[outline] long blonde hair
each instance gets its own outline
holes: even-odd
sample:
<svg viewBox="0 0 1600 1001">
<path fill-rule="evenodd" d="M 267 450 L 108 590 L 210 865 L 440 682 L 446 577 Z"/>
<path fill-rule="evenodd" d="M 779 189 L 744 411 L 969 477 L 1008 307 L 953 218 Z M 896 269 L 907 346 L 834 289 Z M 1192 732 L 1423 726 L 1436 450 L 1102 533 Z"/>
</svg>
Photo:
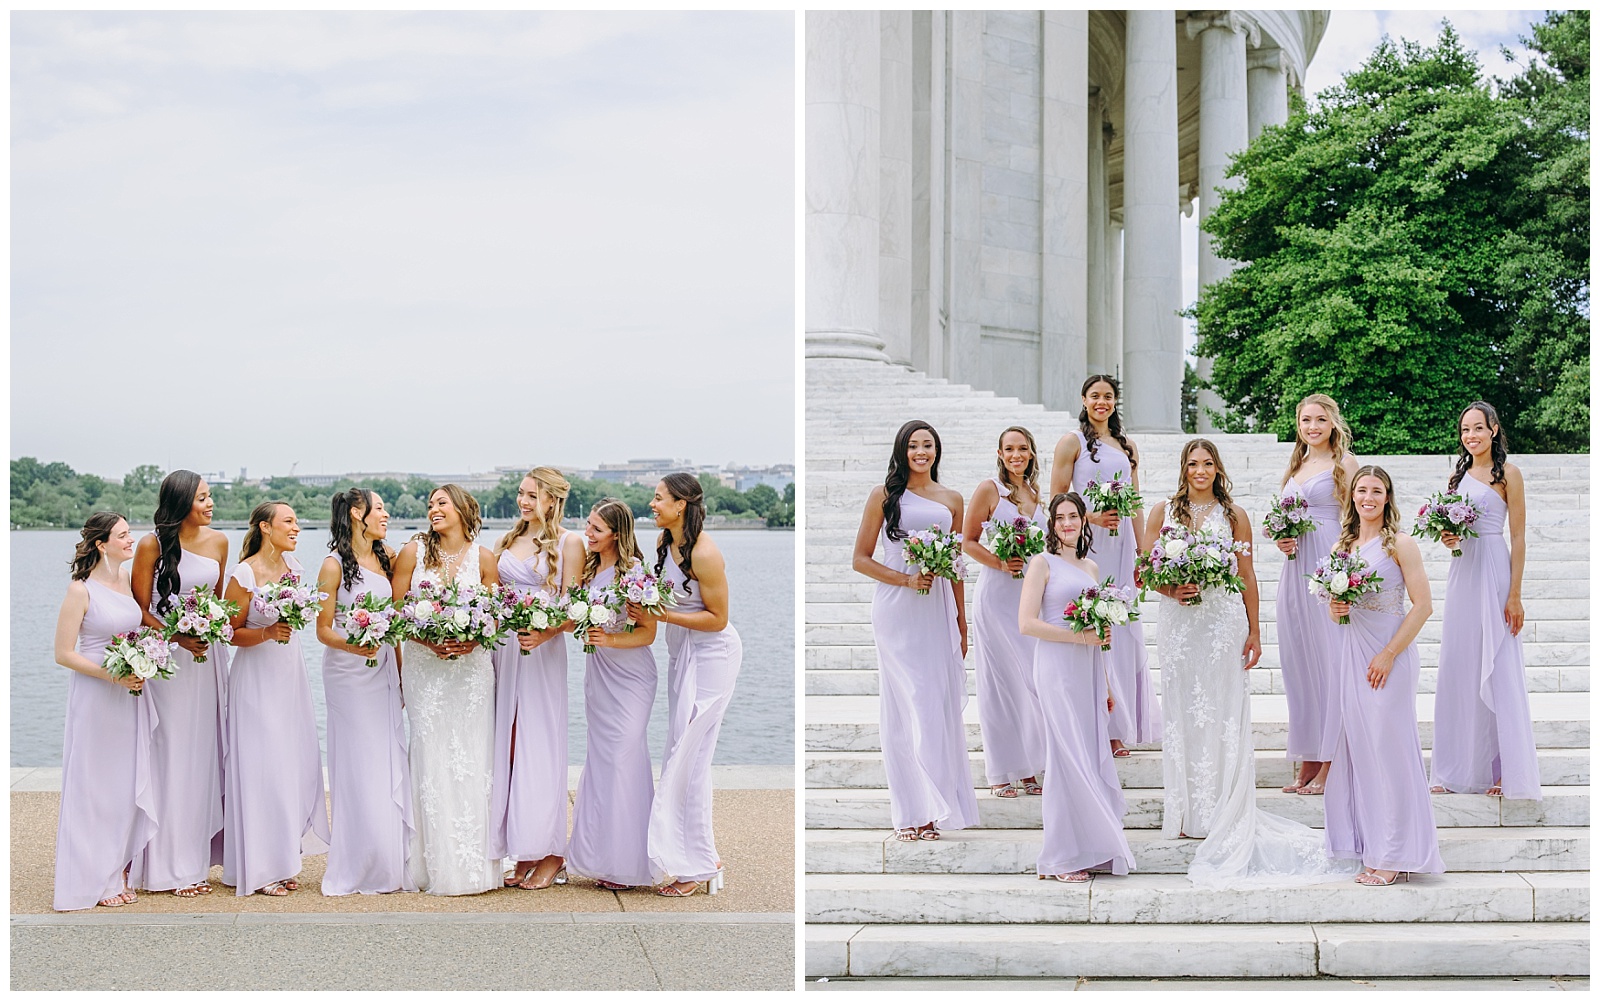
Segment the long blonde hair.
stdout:
<svg viewBox="0 0 1600 1001">
<path fill-rule="evenodd" d="M 1170 509 L 1174 522 L 1192 529 L 1199 527 L 1191 524 L 1191 508 L 1189 494 L 1189 484 L 1186 473 L 1187 461 L 1193 451 L 1202 448 L 1210 454 L 1216 467 L 1216 474 L 1212 489 L 1217 502 L 1227 516 L 1230 528 L 1237 528 L 1231 493 L 1231 482 L 1225 471 L 1218 449 L 1210 440 L 1195 437 L 1184 445 L 1179 455 L 1179 486 L 1170 499 Z"/>
<path fill-rule="evenodd" d="M 552 502 L 547 509 L 535 508 L 530 517 L 519 517 L 511 530 L 496 543 L 493 551 L 498 554 L 508 549 L 522 536 L 531 533 L 538 554 L 544 557 L 548 583 L 554 580 L 558 591 L 557 568 L 562 531 L 561 517 L 571 485 L 554 467 L 538 466 L 529 471 L 524 478 L 534 480 Z"/>
<path fill-rule="evenodd" d="M 602 498 L 591 509 L 591 514 L 597 514 L 616 536 L 617 557 L 616 574 L 620 576 L 640 560 L 640 552 L 635 534 L 633 514 L 627 504 L 615 498 Z M 591 583 L 599 570 L 600 556 L 597 551 L 589 551 L 586 555 L 580 581 L 584 585 Z"/>
<path fill-rule="evenodd" d="M 1361 478 L 1372 475 L 1385 486 L 1386 496 L 1381 523 L 1380 536 L 1384 550 L 1391 558 L 1398 562 L 1395 540 L 1401 524 L 1396 498 L 1391 478 L 1383 468 L 1373 465 L 1366 465 L 1359 468 L 1350 483 L 1351 493 L 1345 504 L 1340 536 L 1335 548 L 1337 552 L 1353 551 L 1360 529 L 1360 516 L 1353 493 L 1354 488 Z"/>
<path fill-rule="evenodd" d="M 1015 505 L 1019 503 L 1016 494 L 1016 485 L 1012 481 L 1012 474 L 999 450 L 1003 445 L 1004 438 L 1007 434 L 1015 432 L 1023 435 L 1031 452 L 1029 462 L 1022 475 L 1023 481 L 1033 492 L 1036 504 L 1040 497 L 1038 484 L 1039 474 L 1039 465 L 1038 450 L 1034 437 L 1028 429 L 1020 426 L 1011 426 L 1002 431 L 997 440 L 997 450 L 996 463 L 1000 482 L 1005 485 L 1006 496 Z"/>
<path fill-rule="evenodd" d="M 458 512 L 465 536 L 469 544 L 475 539 L 481 527 L 480 507 L 476 499 L 459 485 L 452 483 L 446 483 L 435 488 L 429 495 L 442 491 L 447 495 Z M 427 531 L 416 534 L 413 539 L 420 542 L 423 552 L 423 566 L 436 569 L 441 566 L 440 536 L 433 530 L 431 526 Z"/>
<path fill-rule="evenodd" d="M 1320 405 L 1326 412 L 1333 427 L 1329 442 L 1333 463 L 1332 473 L 1336 500 L 1340 503 L 1347 501 L 1354 481 L 1346 481 L 1347 474 L 1342 461 L 1350 451 L 1352 435 L 1349 426 L 1342 416 L 1339 406 L 1332 397 L 1321 393 L 1313 393 L 1303 398 L 1296 406 L 1296 436 L 1288 467 L 1280 483 L 1280 491 L 1298 471 L 1309 454 L 1309 445 L 1300 437 L 1298 421 L 1301 410 L 1308 404 Z"/>
</svg>

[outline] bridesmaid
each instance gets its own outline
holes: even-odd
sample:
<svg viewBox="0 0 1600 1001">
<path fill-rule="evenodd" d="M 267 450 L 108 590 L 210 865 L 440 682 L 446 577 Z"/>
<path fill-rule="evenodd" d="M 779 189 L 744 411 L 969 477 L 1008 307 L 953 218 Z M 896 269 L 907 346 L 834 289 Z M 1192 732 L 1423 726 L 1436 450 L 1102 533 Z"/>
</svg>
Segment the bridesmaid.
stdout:
<svg viewBox="0 0 1600 1001">
<path fill-rule="evenodd" d="M 494 780 L 489 817 L 489 851 L 492 858 L 514 858 L 516 871 L 503 878 L 505 885 L 538 890 L 566 881 L 564 856 L 567 833 L 568 775 L 568 704 L 566 643 L 560 638 L 570 627 L 519 633 L 516 643 L 503 643 L 493 651 L 497 694 Z M 522 479 L 516 496 L 521 518 L 495 546 L 501 583 L 523 594 L 538 591 L 555 600 L 579 579 L 585 553 L 580 535 L 562 529 L 561 516 L 571 485 L 555 468 L 541 465 Z"/>
<path fill-rule="evenodd" d="M 1079 414 L 1080 427 L 1059 439 L 1055 449 L 1051 478 L 1051 495 L 1073 491 L 1083 494 L 1092 482 L 1108 482 L 1118 475 L 1138 490 L 1138 448 L 1125 436 L 1117 406 L 1121 386 L 1109 375 L 1090 375 L 1081 387 L 1083 407 Z M 1126 757 L 1130 753 L 1124 744 L 1149 745 L 1159 742 L 1163 728 L 1160 709 L 1150 681 L 1142 623 L 1135 622 L 1113 628 L 1118 638 L 1110 654 L 1110 687 L 1117 707 L 1112 713 L 1109 733 L 1113 756 Z M 1134 584 L 1134 565 L 1144 535 L 1144 511 L 1119 519 L 1113 511 L 1087 514 L 1089 525 L 1106 531 L 1098 534 L 1090 553 L 1101 572 L 1122 586 Z"/>
<path fill-rule="evenodd" d="M 172 679 L 153 679 L 145 686 L 151 714 L 159 723 L 151 735 L 151 783 L 158 827 L 131 871 L 131 885 L 150 890 L 171 890 L 180 898 L 210 893 L 209 867 L 222 862 L 224 729 L 227 668 L 225 647 L 214 648 L 189 637 L 176 637 Z M 205 480 L 191 470 L 174 470 L 164 478 L 159 488 L 154 532 L 138 541 L 130 583 L 142 610 L 142 625 L 163 628 L 162 618 L 177 596 L 200 585 L 209 585 L 215 594 L 223 594 L 228 546 L 225 534 L 210 528 L 215 504 Z"/>
<path fill-rule="evenodd" d="M 1035 639 L 1032 668 L 1044 712 L 1046 759 L 1045 772 L 1052 778 L 1042 801 L 1043 840 L 1036 868 L 1039 878 L 1071 882 L 1087 882 L 1090 868 L 1106 868 L 1120 876 L 1137 867 L 1123 829 L 1125 802 L 1107 736 L 1108 716 L 1099 706 L 1112 703 L 1101 641 L 1095 632 L 1077 632 L 1062 624 L 1061 611 L 1081 592 L 1101 579 L 1096 564 L 1089 558 L 1092 530 L 1086 520 L 1086 504 L 1076 493 L 1056 494 L 1049 503 L 1047 552 L 1030 558 L 1020 600 L 1019 625 L 1022 632 Z M 1124 639 L 1112 634 L 1112 648 Z"/>
<path fill-rule="evenodd" d="M 123 568 L 134 556 L 134 536 L 120 514 L 102 512 L 91 515 L 81 531 L 72 566 L 71 580 L 58 619 L 55 640 L 55 661 L 73 672 L 67 679 L 67 704 L 55 870 L 54 909 L 64 911 L 100 906 L 117 907 L 138 900 L 126 881 L 127 869 L 155 831 L 149 753 L 153 721 L 148 697 L 134 698 L 146 683 L 137 677 L 112 678 L 101 668 L 106 648 L 117 634 L 138 630 L 142 616 Z"/>
<path fill-rule="evenodd" d="M 873 488 L 866 503 L 854 548 L 852 568 L 878 582 L 872 605 L 872 625 L 880 672 L 880 733 L 897 841 L 939 840 L 939 825 L 953 831 L 979 823 L 962 716 L 966 698 L 963 660 L 968 646 L 962 583 L 910 572 L 904 557 L 904 541 L 909 531 L 931 526 L 946 531 L 961 521 L 962 496 L 936 482 L 941 448 L 937 432 L 926 422 L 912 419 L 898 430 L 884 486 Z M 874 559 L 875 547 L 881 543 L 886 563 Z"/>
<path fill-rule="evenodd" d="M 591 878 L 601 889 L 622 890 L 655 883 L 646 842 L 654 793 L 647 730 L 657 686 L 657 667 L 650 647 L 657 633 L 655 619 L 645 619 L 631 632 L 624 632 L 621 617 L 605 629 L 592 629 L 581 640 L 597 648 L 587 659 L 585 678 L 585 711 L 588 725 L 585 762 L 576 795 L 572 829 L 565 856 L 571 873 Z M 590 588 L 605 588 L 640 560 L 631 509 L 621 500 L 606 497 L 593 506 L 586 525 L 587 552 L 579 582 Z"/>
<path fill-rule="evenodd" d="M 1297 406 L 1297 438 L 1280 486 L 1282 497 L 1304 496 L 1316 528 L 1299 539 L 1279 540 L 1274 545 L 1287 556 L 1301 555 L 1284 563 L 1276 593 L 1279 655 L 1289 714 L 1287 745 L 1287 760 L 1301 762 L 1297 777 L 1281 791 L 1306 795 L 1322 795 L 1336 734 L 1336 721 L 1328 715 L 1333 695 L 1333 670 L 1339 638 L 1325 612 L 1304 586 L 1305 577 L 1331 552 L 1338 537 L 1341 514 L 1358 461 L 1349 451 L 1351 434 L 1334 399 L 1321 393 L 1307 396 Z"/>
<path fill-rule="evenodd" d="M 408 756 L 396 652 L 393 646 L 361 647 L 350 644 L 335 623 L 337 604 L 354 605 L 367 593 L 390 600 L 393 554 L 385 543 L 389 517 L 381 498 L 374 492 L 354 487 L 332 497 L 329 550 L 318 575 L 319 589 L 327 595 L 316 623 L 316 637 L 323 646 L 322 671 L 327 717 L 327 758 L 329 793 L 336 819 L 320 890 L 326 896 L 416 890 L 405 868 L 413 829 Z M 377 658 L 376 668 L 366 667 L 367 658 Z"/>
<path fill-rule="evenodd" d="M 1032 434 L 1023 427 L 1010 427 L 1001 433 L 997 448 L 997 475 L 978 484 L 963 521 L 963 551 L 982 567 L 974 596 L 975 643 L 974 648 L 979 717 L 987 776 L 992 796 L 1015 799 L 1020 789 L 1033 796 L 1043 793 L 1037 777 L 1044 760 L 1044 724 L 1033 680 L 1034 641 L 1014 627 L 1024 583 L 1018 578 L 1026 565 L 1020 556 L 1003 563 L 979 541 L 986 521 L 1009 525 L 1020 517 L 1041 525 L 1045 516 L 1039 498 L 1037 449 Z"/>
<path fill-rule="evenodd" d="M 1349 624 L 1335 626 L 1341 636 L 1336 678 L 1338 735 L 1328 776 L 1325 800 L 1325 842 L 1330 856 L 1361 861 L 1365 869 L 1355 880 L 1365 885 L 1391 885 L 1400 873 L 1443 873 L 1417 729 L 1416 692 L 1421 662 L 1414 642 L 1431 612 L 1430 589 L 1416 541 L 1402 534 L 1390 477 L 1379 467 L 1368 465 L 1357 470 L 1335 550 L 1358 551 L 1383 580 L 1378 591 L 1362 596 L 1356 603 L 1330 602 L 1329 616 L 1349 615 Z M 1406 594 L 1413 604 L 1408 613 L 1403 607 Z"/>
<path fill-rule="evenodd" d="M 241 608 L 232 621 L 235 653 L 228 679 L 227 769 L 224 808 L 223 883 L 235 886 L 237 897 L 259 892 L 281 897 L 298 888 L 303 855 L 326 853 L 330 836 L 316 723 L 298 633 L 271 611 L 259 610 L 252 600 L 258 588 L 303 571 L 293 554 L 300 530 L 294 509 L 284 502 L 266 501 L 255 508 L 224 597 Z"/>
<path fill-rule="evenodd" d="M 1521 590 L 1525 558 L 1525 496 L 1522 472 L 1508 461 L 1504 434 L 1493 406 L 1477 400 L 1463 412 L 1459 421 L 1461 452 L 1448 489 L 1464 493 L 1482 509 L 1474 538 L 1445 537 L 1445 545 L 1460 548 L 1462 556 L 1450 559 L 1439 660 L 1432 767 L 1434 792 L 1485 793 L 1519 799 L 1542 798 L 1519 633 L 1524 620 Z M 1511 540 L 1509 550 L 1502 530 L 1509 522 Z"/>
<path fill-rule="evenodd" d="M 651 505 L 659 529 L 655 571 L 660 581 L 678 593 L 678 604 L 662 613 L 668 645 L 669 736 L 649 823 L 648 848 L 651 865 L 660 875 L 676 878 L 656 892 L 665 897 L 690 896 L 702 882 L 712 894 L 722 887 L 722 865 L 715 846 L 712 819 L 713 788 L 711 767 L 722 720 L 732 697 L 742 660 L 741 638 L 729 621 L 729 588 L 723 556 L 713 539 L 701 531 L 706 514 L 701 484 L 692 474 L 672 473 L 658 483 Z M 629 614 L 642 621 L 644 609 L 630 603 Z"/>
</svg>

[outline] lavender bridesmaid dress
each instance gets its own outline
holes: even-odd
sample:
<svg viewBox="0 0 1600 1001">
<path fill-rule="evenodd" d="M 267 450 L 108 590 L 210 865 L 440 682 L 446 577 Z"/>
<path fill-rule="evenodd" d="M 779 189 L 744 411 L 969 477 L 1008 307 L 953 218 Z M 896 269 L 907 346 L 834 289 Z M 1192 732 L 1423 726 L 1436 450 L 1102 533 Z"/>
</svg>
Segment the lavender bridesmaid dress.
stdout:
<svg viewBox="0 0 1600 1001">
<path fill-rule="evenodd" d="M 489 849 L 491 857 L 530 861 L 563 853 L 567 838 L 568 772 L 568 702 L 566 637 L 555 636 L 524 656 L 514 635 L 492 653 L 496 674 L 494 771 L 489 818 Z M 523 594 L 542 591 L 549 576 L 542 553 L 523 561 L 504 551 L 497 558 L 501 584 Z M 558 542 L 555 577 L 558 588 L 563 575 Z"/>
<path fill-rule="evenodd" d="M 1114 637 L 1109 657 L 1111 690 L 1117 707 L 1110 713 L 1109 739 L 1132 745 L 1153 745 L 1159 743 L 1163 727 L 1160 705 L 1151 685 L 1142 623 L 1113 627 Z M 1095 526 L 1089 555 L 1103 577 L 1110 576 L 1118 586 L 1132 586 L 1138 545 L 1130 518 L 1124 517 L 1116 537 Z M 1072 474 L 1073 489 L 1082 494 L 1092 482 L 1108 482 L 1119 472 L 1123 481 L 1131 481 L 1131 465 L 1127 456 L 1114 445 L 1099 439 L 1093 459 L 1082 430 L 1073 430 L 1081 443 Z"/>
<path fill-rule="evenodd" d="M 227 771 L 224 810 L 223 883 L 236 887 L 236 896 L 247 896 L 277 881 L 292 879 L 302 871 L 302 855 L 326 853 L 330 836 L 314 711 L 298 631 L 284 645 L 272 640 L 235 650 L 228 681 Z M 260 628 L 277 622 L 276 612 L 260 612 L 252 603 L 247 613 L 245 628 Z M 252 593 L 259 585 L 249 563 L 239 563 L 231 577 Z M 302 571 L 294 556 L 285 554 L 285 563 L 296 572 Z"/>
<path fill-rule="evenodd" d="M 368 668 L 364 657 L 324 646 L 322 668 L 327 718 L 327 760 L 330 796 L 335 817 L 321 889 L 324 895 L 370 894 L 417 889 L 407 870 L 407 856 L 414 829 L 411 807 L 409 761 L 395 647 L 381 647 L 376 668 Z M 333 601 L 351 606 L 369 592 L 390 599 L 393 587 L 385 576 L 362 567 L 354 589 L 342 583 Z"/>
<path fill-rule="evenodd" d="M 1019 632 L 1017 621 L 1023 582 L 1006 570 L 981 567 L 973 601 L 975 663 L 979 717 L 987 776 L 991 787 L 1038 775 L 1045 764 L 1044 725 L 1033 677 L 1034 639 Z M 1007 525 L 1022 515 L 1017 507 L 1006 495 L 1006 486 L 997 478 L 991 478 L 1001 493 L 990 520 Z M 1042 525 L 1045 507 L 1040 503 L 1029 520 Z"/>
<path fill-rule="evenodd" d="M 1444 606 L 1435 710 L 1435 729 L 1432 762 L 1433 784 L 1461 793 L 1480 793 L 1499 783 L 1506 798 L 1539 800 L 1541 793 L 1520 636 L 1513 636 L 1503 616 L 1511 579 L 1510 551 L 1503 532 L 1508 506 L 1493 487 L 1465 474 L 1459 488 L 1484 511 L 1475 527 L 1480 537 L 1463 539 L 1460 558 L 1451 558 Z"/>
<path fill-rule="evenodd" d="M 1335 677 L 1339 734 L 1325 788 L 1325 845 L 1333 858 L 1357 859 L 1372 869 L 1424 873 L 1444 872 L 1417 729 L 1416 694 L 1421 662 L 1414 642 L 1398 656 L 1383 687 L 1374 691 L 1365 676 L 1371 659 L 1396 633 L 1404 616 L 1405 584 L 1400 568 L 1386 552 L 1377 538 L 1361 546 L 1361 554 L 1383 580 L 1379 591 L 1365 595 L 1351 608 L 1349 625 L 1335 625 L 1341 636 Z"/>
<path fill-rule="evenodd" d="M 1043 711 L 1047 776 L 1042 801 L 1043 839 L 1037 865 L 1039 875 L 1060 875 L 1092 868 L 1107 868 L 1119 876 L 1137 867 L 1123 829 L 1125 801 L 1109 746 L 1106 663 L 1110 657 L 1096 645 L 1035 640 L 1033 647 L 1032 671 Z M 1039 620 L 1062 626 L 1062 609 L 1095 580 L 1057 555 L 1046 553 L 1049 575 L 1038 612 Z"/>
<path fill-rule="evenodd" d="M 55 872 L 54 908 L 61 911 L 83 909 L 122 892 L 124 869 L 144 848 L 156 828 L 149 753 L 155 719 L 147 696 L 135 697 L 119 685 L 73 671 L 69 673 Z M 142 618 L 136 600 L 89 579 L 89 603 L 78 636 L 77 652 L 93 662 L 102 664 L 106 648 L 117 634 L 138 629 Z"/>
<path fill-rule="evenodd" d="M 894 828 L 903 829 L 933 824 L 950 831 L 978 824 L 978 812 L 968 760 L 962 712 L 966 701 L 965 677 L 952 583 L 936 577 L 929 595 L 918 595 L 914 589 L 879 582 L 874 593 L 871 617 L 880 673 L 880 729 Z M 934 527 L 949 531 L 953 514 L 944 504 L 907 491 L 900 497 L 901 528 L 909 532 Z M 903 541 L 890 541 L 885 528 L 879 535 L 886 567 L 908 573 Z"/>
<path fill-rule="evenodd" d="M 646 844 L 654 787 L 646 732 L 657 686 L 657 668 L 650 647 L 620 648 L 600 647 L 587 656 L 584 691 L 587 726 L 586 756 L 575 800 L 572 829 L 565 856 L 571 874 L 632 886 L 652 885 L 654 879 Z M 598 571 L 590 587 L 608 587 L 615 575 L 615 566 Z M 606 631 L 621 631 L 620 620 Z"/>
<path fill-rule="evenodd" d="M 713 785 L 711 767 L 722 720 L 731 699 L 742 661 L 741 638 L 730 622 L 722 630 L 711 632 L 667 624 L 669 721 L 667 747 L 651 811 L 647 840 L 650 862 L 657 878 L 704 882 L 716 875 L 719 861 L 712 826 Z M 678 611 L 697 612 L 705 609 L 699 582 L 687 582 L 682 570 L 670 555 L 663 567 L 663 581 L 669 582 L 678 596 Z"/>
<path fill-rule="evenodd" d="M 222 863 L 224 763 L 228 645 L 210 644 L 205 664 L 196 664 L 191 655 L 180 647 L 173 650 L 174 677 L 147 681 L 143 696 L 159 725 L 151 733 L 151 783 L 158 827 L 134 864 L 129 886 L 151 890 L 172 890 L 207 882 L 211 865 Z M 220 568 L 216 560 L 182 549 L 179 566 L 180 594 L 202 584 L 216 588 Z M 158 589 L 152 584 L 152 613 L 160 618 Z"/>
<path fill-rule="evenodd" d="M 1339 646 L 1338 627 L 1329 617 L 1326 605 L 1318 601 L 1308 590 L 1305 579 L 1336 545 L 1340 531 L 1341 508 L 1336 499 L 1332 468 L 1312 476 L 1303 486 L 1291 478 L 1282 489 L 1283 496 L 1304 496 L 1316 528 L 1299 538 L 1297 560 L 1284 560 L 1276 595 L 1279 655 L 1288 707 L 1287 758 L 1291 761 L 1331 761 L 1338 731 L 1334 695 L 1334 674 Z"/>
</svg>

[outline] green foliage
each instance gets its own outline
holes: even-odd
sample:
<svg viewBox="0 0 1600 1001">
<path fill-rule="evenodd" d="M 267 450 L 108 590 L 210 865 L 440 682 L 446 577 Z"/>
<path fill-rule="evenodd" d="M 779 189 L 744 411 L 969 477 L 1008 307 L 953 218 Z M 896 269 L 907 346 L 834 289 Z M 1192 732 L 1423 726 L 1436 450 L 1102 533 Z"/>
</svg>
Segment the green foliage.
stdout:
<svg viewBox="0 0 1600 1001">
<path fill-rule="evenodd" d="M 1308 107 L 1297 101 L 1287 124 L 1265 130 L 1229 170 L 1245 183 L 1227 194 L 1205 225 L 1220 255 L 1242 263 L 1228 278 L 1205 289 L 1195 308 L 1201 353 L 1213 359 L 1212 385 L 1230 406 L 1223 424 L 1228 431 L 1269 431 L 1292 438 L 1295 403 L 1310 392 L 1326 392 L 1340 401 L 1362 453 L 1453 451 L 1457 413 L 1478 397 L 1495 404 L 1521 451 L 1582 451 L 1588 446 L 1588 278 L 1587 11 L 1553 15 L 1534 30 L 1545 59 L 1494 94 L 1447 22 L 1433 48 L 1385 39 L 1364 64 Z"/>
</svg>

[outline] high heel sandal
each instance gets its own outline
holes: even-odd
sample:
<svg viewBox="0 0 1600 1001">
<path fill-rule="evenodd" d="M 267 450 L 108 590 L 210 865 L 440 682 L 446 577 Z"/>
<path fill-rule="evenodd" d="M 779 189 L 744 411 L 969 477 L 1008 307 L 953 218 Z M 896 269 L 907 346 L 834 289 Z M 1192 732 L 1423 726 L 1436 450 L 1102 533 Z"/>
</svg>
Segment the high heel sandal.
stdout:
<svg viewBox="0 0 1600 1001">
<path fill-rule="evenodd" d="M 1042 795 L 1042 785 L 1035 779 L 1024 781 L 1023 786 L 1024 791 L 1027 795 L 1036 796 Z"/>
<path fill-rule="evenodd" d="M 1003 798 L 1010 799 L 1018 797 L 1018 790 L 1010 782 L 996 785 L 990 787 L 991 795 L 997 798 Z"/>
<path fill-rule="evenodd" d="M 939 832 L 931 823 L 924 828 L 919 828 L 917 832 L 918 839 L 924 841 L 935 841 L 939 840 L 941 836 Z"/>
<path fill-rule="evenodd" d="M 1308 782 L 1298 791 L 1298 795 L 1309 796 L 1323 795 L 1325 790 L 1325 782 L 1313 781 Z"/>
<path fill-rule="evenodd" d="M 688 881 L 688 889 L 679 889 L 676 883 L 670 883 L 657 888 L 655 892 L 659 896 L 675 898 L 687 898 L 702 888 L 702 883 L 695 881 Z"/>
<path fill-rule="evenodd" d="M 593 881 L 597 887 L 607 890 L 616 891 L 624 891 L 633 889 L 632 885 L 622 884 L 602 879 L 597 879 Z"/>
<path fill-rule="evenodd" d="M 722 863 L 719 861 L 717 865 L 717 870 L 710 880 L 707 881 L 707 891 L 708 895 L 714 895 L 723 889 L 725 881 L 725 872 Z"/>
<path fill-rule="evenodd" d="M 511 885 L 521 889 L 530 890 L 540 890 L 555 885 L 566 885 L 568 881 L 567 870 L 564 864 L 553 876 L 550 882 L 541 884 L 537 883 L 530 885 L 528 881 L 533 878 L 537 870 L 536 867 L 529 870 L 522 880 Z"/>
<path fill-rule="evenodd" d="M 1091 878 L 1089 872 L 1085 870 L 1078 871 L 1064 874 L 1040 874 L 1038 878 L 1042 880 L 1054 880 L 1066 883 L 1075 883 L 1088 882 Z"/>
<path fill-rule="evenodd" d="M 1367 886 L 1390 886 L 1403 877 L 1405 882 L 1409 883 L 1409 872 L 1396 871 L 1386 880 L 1376 875 L 1376 871 L 1368 871 L 1360 874 L 1354 879 L 1357 884 Z"/>
</svg>

